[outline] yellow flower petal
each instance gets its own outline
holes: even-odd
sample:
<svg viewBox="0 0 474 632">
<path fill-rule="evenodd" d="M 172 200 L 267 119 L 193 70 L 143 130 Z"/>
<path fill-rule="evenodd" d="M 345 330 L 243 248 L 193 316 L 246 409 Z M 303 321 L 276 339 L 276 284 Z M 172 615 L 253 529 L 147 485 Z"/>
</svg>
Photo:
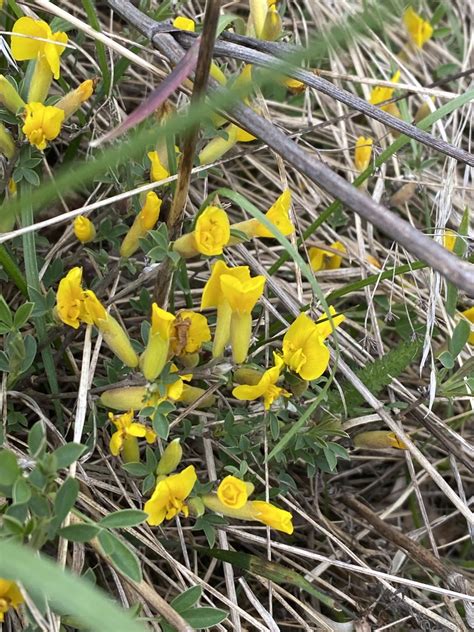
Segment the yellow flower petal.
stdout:
<svg viewBox="0 0 474 632">
<path fill-rule="evenodd" d="M 25 16 L 18 19 L 13 26 L 12 30 L 11 45 L 12 56 L 18 61 L 22 61 L 34 59 L 43 52 L 45 44 L 43 40 L 50 39 L 52 35 L 51 29 L 47 23 L 41 20 L 37 20 L 30 17 Z"/>
<path fill-rule="evenodd" d="M 289 216 L 289 213 L 291 205 L 291 193 L 289 189 L 286 189 L 278 198 L 266 214 L 266 218 L 277 227 L 280 232 L 285 236 L 287 236 L 294 232 L 294 227 Z M 262 237 L 274 237 L 273 233 L 262 224 L 258 223 L 258 229 L 255 236 Z"/>
<path fill-rule="evenodd" d="M 194 232 L 194 238 L 197 250 L 202 254 L 212 256 L 222 254 L 223 248 L 229 242 L 230 234 L 230 226 L 227 214 L 223 209 L 213 206 L 209 206 L 200 214 L 197 220 Z"/>
<path fill-rule="evenodd" d="M 225 506 L 238 509 L 244 506 L 248 498 L 248 490 L 245 482 L 231 475 L 227 475 L 221 482 L 217 490 L 217 495 L 219 499 Z"/>
<path fill-rule="evenodd" d="M 254 519 L 255 519 L 275 529 L 291 535 L 294 529 L 292 522 L 292 514 L 273 505 L 264 501 L 251 501 L 252 510 L 254 514 Z"/>
<path fill-rule="evenodd" d="M 200 350 L 203 344 L 211 340 L 211 335 L 209 326 L 206 318 L 204 315 L 188 310 L 181 310 L 177 315 L 173 325 L 173 330 L 171 334 L 171 346 L 174 355 L 192 354 Z"/>
<path fill-rule="evenodd" d="M 420 15 L 417 14 L 411 6 L 406 9 L 403 15 L 403 21 L 407 30 L 411 40 L 417 47 L 422 48 L 425 43 L 432 37 L 433 31 L 432 25 L 427 21 L 422 19 Z"/>
<path fill-rule="evenodd" d="M 363 171 L 367 168 L 370 163 L 372 152 L 373 139 L 367 137 L 359 136 L 356 142 L 354 160 L 356 168 L 359 172 Z"/>
<path fill-rule="evenodd" d="M 201 301 L 201 310 L 208 308 L 216 308 L 222 300 L 223 298 L 220 281 L 222 275 L 230 275 L 235 279 L 242 282 L 246 281 L 250 279 L 250 272 L 248 266 L 240 266 L 232 268 L 228 267 L 223 261 L 219 260 L 212 267 L 211 275 L 203 290 Z"/>
<path fill-rule="evenodd" d="M 45 106 L 41 103 L 33 102 L 25 105 L 25 121 L 22 130 L 30 143 L 35 146 L 41 151 L 45 149 L 48 141 L 54 140 L 59 134 L 61 130 L 61 126 L 64 119 L 64 111 L 54 106 Z"/>
<path fill-rule="evenodd" d="M 64 278 L 60 281 L 57 293 L 56 304 L 57 313 L 62 322 L 76 329 L 78 328 L 81 322 L 81 314 L 83 310 L 82 303 L 83 295 L 82 284 L 82 268 L 76 267 L 70 270 Z"/>
<path fill-rule="evenodd" d="M 173 26 L 178 29 L 183 30 L 192 31 L 190 32 L 195 32 L 195 23 L 192 19 L 182 16 L 177 16 L 173 21 Z"/>
<path fill-rule="evenodd" d="M 85 216 L 79 215 L 74 220 L 73 225 L 74 233 L 77 239 L 82 243 L 88 243 L 94 239 L 96 235 L 96 231 L 94 226 L 92 222 Z"/>
<path fill-rule="evenodd" d="M 162 164 L 160 157 L 157 151 L 150 151 L 147 155 L 150 160 L 151 164 L 150 173 L 150 181 L 154 182 L 163 180 L 169 177 L 170 173 L 168 169 Z"/>
<path fill-rule="evenodd" d="M 221 291 L 225 299 L 229 304 L 233 312 L 240 314 L 250 314 L 255 305 L 263 293 L 265 282 L 265 277 L 260 275 L 249 279 L 243 282 L 231 275 L 223 274 L 220 279 Z"/>
</svg>

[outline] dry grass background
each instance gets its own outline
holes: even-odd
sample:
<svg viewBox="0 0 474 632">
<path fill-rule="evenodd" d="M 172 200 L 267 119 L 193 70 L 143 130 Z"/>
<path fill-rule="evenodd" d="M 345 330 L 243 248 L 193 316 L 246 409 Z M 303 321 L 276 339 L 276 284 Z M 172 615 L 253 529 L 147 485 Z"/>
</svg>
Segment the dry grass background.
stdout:
<svg viewBox="0 0 474 632">
<path fill-rule="evenodd" d="M 299 462 L 287 464 L 296 488 L 277 500 L 294 513 L 295 533 L 290 541 L 265 528 L 236 523 L 218 530 L 218 546 L 267 558 L 295 571 L 357 615 L 353 622 L 343 623 L 309 595 L 288 584 L 278 584 L 199 555 L 189 543 L 207 545 L 203 535 L 178 519 L 157 532 L 145 525 L 129 529 L 127 535 L 143 565 L 145 583 L 168 601 L 195 583 L 203 587 L 202 604 L 228 609 L 231 617 L 216 630 L 469 630 L 469 612 L 458 609 L 466 586 L 448 586 L 389 537 L 381 534 L 344 501 L 344 493 L 362 499 L 375 513 L 449 566 L 451 558 L 472 574 L 469 556 L 473 527 L 432 480 L 432 471 L 437 469 L 467 509 L 472 505 L 472 415 L 473 397 L 466 395 L 449 400 L 439 395 L 434 368 L 436 353 L 452 333 L 455 323 L 445 310 L 445 282 L 428 268 L 381 281 L 350 293 L 339 303 L 348 318 L 338 337 L 341 358 L 361 368 L 407 339 L 415 320 L 424 339 L 423 362 L 414 363 L 380 395 L 393 416 L 428 460 L 431 469 L 417 463 L 408 451 L 378 452 L 353 449 L 350 439 L 338 439 L 350 450 L 350 461 L 340 461 L 337 473 L 318 472 L 311 480 Z M 397 15 L 381 36 L 353 40 L 345 51 L 330 49 L 321 61 L 321 76 L 368 99 L 374 80 L 389 79 L 395 63 L 412 93 L 407 103 L 411 116 L 431 92 L 424 87 L 436 80 L 439 66 L 453 62 L 458 70 L 467 70 L 473 63 L 472 5 L 465 0 L 446 3 L 447 18 L 461 33 L 431 41 L 420 54 L 396 55 L 407 43 Z M 383 165 L 369 181 L 367 192 L 375 199 L 393 207 L 413 225 L 440 240 L 445 225 L 456 230 L 464 210 L 473 200 L 472 169 L 432 150 L 411 144 Z M 76 468 L 81 487 L 78 509 L 95 520 L 116 509 L 141 506 L 142 497 L 137 481 L 121 470 L 106 451 L 106 430 L 93 431 L 98 387 L 89 388 L 102 369 L 100 346 L 88 336 L 70 334 L 66 353 L 77 375 L 63 375 L 58 365 L 63 414 L 74 437 L 80 440 L 85 419 L 96 450 Z M 295 138 L 299 144 L 351 181 L 355 178 L 353 151 L 358 135 L 372 136 L 376 155 L 394 140 L 388 128 L 309 88 L 302 99 L 289 98 L 285 101 L 257 98 L 262 114 Z M 257 143 L 251 147 L 241 145 L 203 176 L 195 168 L 185 214 L 191 218 L 209 192 L 222 185 L 241 193 L 263 211 L 286 185 L 293 191 L 293 215 L 299 235 L 332 200 L 329 196 L 265 146 Z M 406 252 L 347 209 L 337 225 L 323 224 L 305 246 L 342 241 L 348 251 L 340 270 L 318 272 L 317 279 L 325 295 L 379 271 L 366 258 L 371 254 L 385 270 L 413 260 Z M 42 276 L 58 258 L 67 270 L 79 261 L 89 273 L 102 274 L 94 258 L 74 241 L 71 225 L 63 214 L 96 204 L 90 215 L 96 224 L 108 217 L 123 218 L 132 189 L 113 174 L 109 182 L 96 182 L 86 199 L 66 199 L 41 229 L 54 246 L 43 250 Z M 120 83 L 94 113 L 90 123 L 93 138 L 101 136 L 132 110 L 169 70 L 168 63 L 141 38 L 138 53 Z M 359 9 L 363 3 L 356 1 L 288 0 L 283 26 L 301 45 Z M 186 461 L 194 464 L 204 479 L 214 480 L 221 475 L 219 429 L 231 400 L 218 389 L 219 411 L 190 413 L 197 429 L 186 441 Z M 75 544 L 58 550 L 58 558 L 79 573 L 92 567 L 100 583 L 125 606 L 140 602 L 144 616 L 157 615 L 146 590 L 136 592 L 90 545 Z M 139 255 L 132 270 L 123 269 L 105 280 L 109 302 L 118 308 L 129 331 L 138 331 L 140 319 L 129 306 L 144 286 L 152 290 L 155 271 Z M 289 262 L 274 279 L 280 298 L 266 299 L 259 332 L 267 332 L 270 323 L 288 313 L 288 306 L 309 303 L 313 294 L 294 263 Z M 44 419 L 53 446 L 63 441 L 53 422 L 51 403 L 42 393 L 42 377 L 7 395 L 31 420 Z M 102 3 L 98 7 L 110 62 L 120 59 L 119 45 L 129 48 L 140 37 Z M 467 105 L 437 123 L 431 132 L 457 146 L 471 149 L 472 106 Z M 230 263 L 250 265 L 256 274 L 268 269 L 284 251 L 275 242 L 257 243 L 229 250 Z M 101 72 L 95 59 L 94 36 L 86 35 L 73 68 L 66 63 L 63 72 L 71 84 Z M 248 464 L 252 473 L 263 486 L 272 486 L 273 471 L 264 464 L 269 439 L 262 427 L 250 439 L 262 446 L 261 457 Z M 363 414 L 344 420 L 343 428 L 351 436 L 358 431 L 383 427 L 378 413 L 368 407 Z M 192 294 L 197 300 L 209 271 L 209 263 L 200 259 L 188 265 Z M 469 75 L 441 87 L 445 94 L 435 98 L 438 105 L 464 92 L 473 80 Z M 87 16 L 78 4 L 62 0 L 56 5 L 87 25 Z M 204 2 L 184 2 L 179 11 L 199 21 L 204 9 Z M 223 11 L 247 15 L 247 2 L 224 2 Z M 23 439 L 11 435 L 9 445 L 24 456 Z M 457 359 L 460 367 L 472 357 L 472 347 L 466 346 Z M 462 55 L 458 58 L 449 45 L 462 34 Z M 410 167 L 416 152 L 427 162 L 419 170 Z M 185 296 L 175 293 L 174 308 L 185 307 Z M 234 221 L 241 220 L 241 213 L 232 206 L 227 210 Z M 28 5 L 36 12 L 46 5 L 39 0 Z M 188 102 L 183 93 L 174 99 L 178 107 Z M 438 3 L 421 3 L 429 15 Z M 227 60 L 229 71 L 237 71 L 239 63 Z M 110 205 L 109 198 L 117 194 L 123 198 Z M 404 330 L 394 327 L 404 318 Z"/>
</svg>

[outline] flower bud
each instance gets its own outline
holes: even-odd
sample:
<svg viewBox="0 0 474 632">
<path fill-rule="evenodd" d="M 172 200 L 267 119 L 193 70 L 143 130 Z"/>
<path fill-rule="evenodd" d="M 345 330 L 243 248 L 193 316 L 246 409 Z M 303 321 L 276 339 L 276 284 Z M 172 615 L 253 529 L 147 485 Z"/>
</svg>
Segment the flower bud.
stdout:
<svg viewBox="0 0 474 632">
<path fill-rule="evenodd" d="M 356 168 L 359 172 L 364 171 L 368 166 L 370 162 L 372 153 L 372 148 L 373 142 L 371 138 L 367 138 L 360 136 L 356 142 L 354 160 Z"/>
<path fill-rule="evenodd" d="M 354 444 L 356 447 L 375 450 L 382 450 L 392 448 L 403 450 L 407 450 L 407 446 L 398 438 L 394 432 L 380 431 L 367 431 L 356 435 L 353 439 Z"/>
<path fill-rule="evenodd" d="M 6 158 L 10 160 L 13 156 L 15 152 L 15 145 L 10 133 L 7 130 L 4 125 L 0 121 L 0 151 Z"/>
<path fill-rule="evenodd" d="M 66 120 L 72 116 L 81 106 L 85 102 L 92 96 L 96 82 L 95 80 L 90 79 L 83 82 L 75 89 L 69 92 L 56 103 L 56 106 L 64 111 Z"/>
<path fill-rule="evenodd" d="M 92 222 L 85 216 L 80 215 L 75 218 L 73 225 L 74 233 L 77 239 L 82 243 L 87 243 L 93 240 L 96 235 L 96 231 L 94 226 Z"/>
<path fill-rule="evenodd" d="M 161 457 L 156 470 L 156 475 L 168 475 L 175 471 L 180 463 L 182 458 L 183 451 L 180 443 L 180 439 L 176 438 L 168 444 Z"/>
<path fill-rule="evenodd" d="M 24 108 L 26 104 L 12 84 L 2 75 L 0 75 L 0 102 L 10 111 L 15 114 L 20 110 Z"/>
</svg>

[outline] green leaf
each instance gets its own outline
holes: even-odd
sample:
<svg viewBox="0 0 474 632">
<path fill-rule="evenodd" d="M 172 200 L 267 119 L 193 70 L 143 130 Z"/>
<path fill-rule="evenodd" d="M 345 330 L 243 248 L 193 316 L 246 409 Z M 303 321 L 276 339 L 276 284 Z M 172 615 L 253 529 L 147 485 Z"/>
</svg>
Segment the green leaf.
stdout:
<svg viewBox="0 0 474 632">
<path fill-rule="evenodd" d="M 79 491 L 79 482 L 74 478 L 68 477 L 59 489 L 56 494 L 54 502 L 54 511 L 55 521 L 57 525 L 60 525 L 66 517 L 74 505 L 76 501 Z"/>
<path fill-rule="evenodd" d="M 441 363 L 446 369 L 452 369 L 454 366 L 454 359 L 452 355 L 449 351 L 443 351 L 438 357 L 438 359 Z"/>
<path fill-rule="evenodd" d="M 72 616 L 77 617 L 90 632 L 145 632 L 144 626 L 133 620 L 127 611 L 121 608 L 103 591 L 86 580 L 61 568 L 49 559 L 43 557 L 36 551 L 29 547 L 3 540 L 0 544 L 0 576 L 8 577 L 21 582 L 27 591 L 38 594 L 43 593 L 54 611 L 61 613 L 66 612 Z"/>
<path fill-rule="evenodd" d="M 28 446 L 30 455 L 35 458 L 39 456 L 44 449 L 46 445 L 46 438 L 42 421 L 37 421 L 32 427 L 28 434 Z"/>
<path fill-rule="evenodd" d="M 19 476 L 21 476 L 21 471 L 18 465 L 16 457 L 13 453 L 7 450 L 0 450 L 0 486 L 8 486 L 13 485 Z"/>
<path fill-rule="evenodd" d="M 68 443 L 62 446 L 61 446 L 55 450 L 53 454 L 56 458 L 57 462 L 57 468 L 61 469 L 69 467 L 70 465 L 78 460 L 87 449 L 87 446 L 81 444 L 75 443 Z"/>
<path fill-rule="evenodd" d="M 225 611 L 220 609 L 209 607 L 203 607 L 201 608 L 195 608 L 182 612 L 181 613 L 182 617 L 196 630 L 207 628 L 220 623 L 228 617 L 228 613 Z"/>
<path fill-rule="evenodd" d="M 90 524 L 77 524 L 61 528 L 58 533 L 62 537 L 71 541 L 76 542 L 87 542 L 96 537 L 100 530 L 100 527 Z"/>
<path fill-rule="evenodd" d="M 164 440 L 168 440 L 169 430 L 169 422 L 166 416 L 157 411 L 153 416 L 152 423 L 153 428 L 157 435 Z"/>
<path fill-rule="evenodd" d="M 107 554 L 119 571 L 134 581 L 139 582 L 142 580 L 141 566 L 137 557 L 117 536 L 109 532 L 103 532 L 99 534 L 99 541 L 105 550 L 111 551 Z"/>
<path fill-rule="evenodd" d="M 452 338 L 449 342 L 449 350 L 454 359 L 461 352 L 467 342 L 471 332 L 470 325 L 465 319 L 461 319 L 457 324 L 453 332 Z"/>
<path fill-rule="evenodd" d="M 28 484 L 24 478 L 18 477 L 13 487 L 12 494 L 14 503 L 21 504 L 28 502 L 31 496 L 31 490 Z"/>
<path fill-rule="evenodd" d="M 125 509 L 110 514 L 101 519 L 99 523 L 102 527 L 115 528 L 122 528 L 135 526 L 145 521 L 148 516 L 146 512 L 140 510 L 130 509 Z"/>
<path fill-rule="evenodd" d="M 32 311 L 34 307 L 34 303 L 30 302 L 26 302 L 18 308 L 15 314 L 14 319 L 14 326 L 19 329 L 27 322 L 31 315 Z"/>
<path fill-rule="evenodd" d="M 142 477 L 147 476 L 150 472 L 147 466 L 139 462 L 132 462 L 128 463 L 124 463 L 122 467 L 126 471 L 133 476 Z"/>
<path fill-rule="evenodd" d="M 0 295 L 0 321 L 6 324 L 11 329 L 13 325 L 13 316 L 11 311 L 3 296 L 4 295 Z"/>
<path fill-rule="evenodd" d="M 173 599 L 170 604 L 176 611 L 180 613 L 193 607 L 201 597 L 202 593 L 202 587 L 198 586 L 193 586 L 182 593 Z"/>
</svg>

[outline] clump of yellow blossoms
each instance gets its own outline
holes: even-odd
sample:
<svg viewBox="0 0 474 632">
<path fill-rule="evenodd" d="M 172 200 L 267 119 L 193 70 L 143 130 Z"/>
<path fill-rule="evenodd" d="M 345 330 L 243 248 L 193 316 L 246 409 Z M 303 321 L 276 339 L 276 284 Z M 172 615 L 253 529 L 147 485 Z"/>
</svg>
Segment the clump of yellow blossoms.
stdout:
<svg viewBox="0 0 474 632">
<path fill-rule="evenodd" d="M 324 313 L 315 323 L 304 313 L 300 314 L 288 329 L 283 339 L 283 359 L 288 368 L 296 373 L 304 380 L 310 381 L 316 379 L 322 375 L 329 364 L 330 354 L 328 349 L 323 342 L 344 319 L 343 315 L 336 315 L 335 309 L 330 305 L 330 313 L 332 317 L 332 323 Z"/>
<path fill-rule="evenodd" d="M 134 412 L 132 410 L 121 415 L 114 415 L 110 412 L 108 416 L 111 422 L 116 426 L 117 430 L 113 433 L 109 444 L 109 448 L 112 455 L 116 456 L 122 453 L 124 463 L 139 461 L 139 448 L 137 438 L 145 438 L 148 444 L 156 441 L 157 437 L 155 432 L 150 428 L 141 423 L 134 422 Z"/>
<path fill-rule="evenodd" d="M 4 617 L 10 608 L 17 609 L 24 602 L 24 598 L 20 590 L 15 582 L 4 578 L 0 578 L 0 623 L 4 622 Z"/>
<path fill-rule="evenodd" d="M 432 25 L 415 12 L 413 8 L 410 5 L 405 11 L 403 15 L 403 21 L 411 40 L 418 48 L 422 48 L 427 41 L 432 38 L 433 30 Z"/>
</svg>

